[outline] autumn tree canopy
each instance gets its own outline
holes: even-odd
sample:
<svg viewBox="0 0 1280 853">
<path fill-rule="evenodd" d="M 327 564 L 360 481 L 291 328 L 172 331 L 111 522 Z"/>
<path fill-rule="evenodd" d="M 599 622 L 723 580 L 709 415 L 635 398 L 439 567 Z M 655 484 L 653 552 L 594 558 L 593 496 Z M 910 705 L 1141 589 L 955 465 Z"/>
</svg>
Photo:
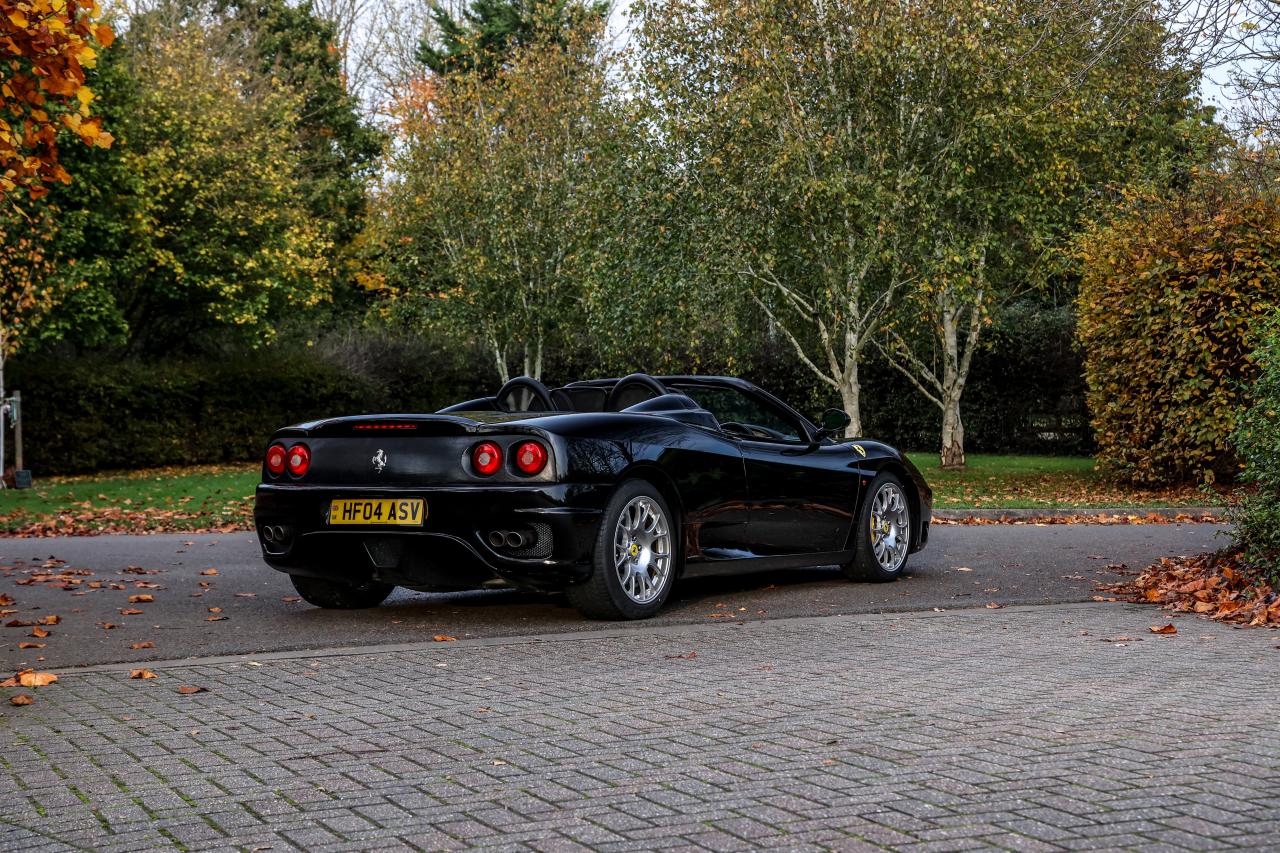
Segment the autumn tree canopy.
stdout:
<svg viewBox="0 0 1280 853">
<path fill-rule="evenodd" d="M 100 10 L 96 3 L 83 4 L 74 0 L 0 0 L 0 199 L 20 188 L 36 199 L 47 193 L 49 182 L 69 182 L 71 177 L 58 161 L 58 129 L 68 127 L 86 144 L 109 147 L 113 138 L 92 111 L 94 93 L 85 84 L 85 69 L 95 65 L 98 48 L 110 46 L 114 36 L 109 26 L 97 22 Z"/>
</svg>

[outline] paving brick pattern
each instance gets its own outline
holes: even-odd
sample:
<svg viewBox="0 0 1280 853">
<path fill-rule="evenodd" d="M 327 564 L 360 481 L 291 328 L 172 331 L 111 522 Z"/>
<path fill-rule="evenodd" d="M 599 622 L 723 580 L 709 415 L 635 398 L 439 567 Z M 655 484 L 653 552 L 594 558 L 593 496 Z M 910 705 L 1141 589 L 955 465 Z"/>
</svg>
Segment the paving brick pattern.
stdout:
<svg viewBox="0 0 1280 853">
<path fill-rule="evenodd" d="M 904 614 L 617 631 L 617 636 L 535 642 L 451 643 L 363 654 L 265 659 L 260 664 L 157 665 L 158 679 L 132 682 L 122 670 L 69 673 L 26 708 L 5 708 L 0 730 L 0 846 L 6 850 L 289 849 L 793 849 L 1013 850 L 1274 848 L 1280 838 L 1280 635 L 1183 617 L 1176 637 L 1148 634 L 1159 613 L 1122 604 Z M 205 685 L 207 694 L 178 695 L 180 684 Z"/>
</svg>

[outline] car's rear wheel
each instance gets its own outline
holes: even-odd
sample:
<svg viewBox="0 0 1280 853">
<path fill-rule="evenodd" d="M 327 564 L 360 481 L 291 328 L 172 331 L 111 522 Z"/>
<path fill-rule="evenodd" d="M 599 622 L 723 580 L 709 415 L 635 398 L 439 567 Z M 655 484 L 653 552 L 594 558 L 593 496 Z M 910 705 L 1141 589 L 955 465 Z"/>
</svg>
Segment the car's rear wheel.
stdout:
<svg viewBox="0 0 1280 853">
<path fill-rule="evenodd" d="M 293 586 L 304 600 L 315 606 L 328 609 L 358 609 L 375 607 L 382 603 L 394 589 L 394 585 L 369 581 L 355 585 L 324 578 L 298 575 L 290 575 Z"/>
<path fill-rule="evenodd" d="M 907 561 L 912 527 L 911 502 L 901 480 L 891 472 L 883 471 L 872 481 L 860 512 L 855 537 L 855 555 L 853 561 L 844 567 L 845 573 L 855 580 L 881 582 L 896 580 L 904 573 Z"/>
<path fill-rule="evenodd" d="M 586 617 L 596 619 L 642 619 L 653 615 L 661 608 L 670 592 L 677 570 L 679 533 L 678 524 L 662 496 L 652 484 L 641 480 L 628 480 L 617 489 L 605 511 L 594 548 L 592 573 L 589 579 L 566 589 L 570 602 Z"/>
</svg>

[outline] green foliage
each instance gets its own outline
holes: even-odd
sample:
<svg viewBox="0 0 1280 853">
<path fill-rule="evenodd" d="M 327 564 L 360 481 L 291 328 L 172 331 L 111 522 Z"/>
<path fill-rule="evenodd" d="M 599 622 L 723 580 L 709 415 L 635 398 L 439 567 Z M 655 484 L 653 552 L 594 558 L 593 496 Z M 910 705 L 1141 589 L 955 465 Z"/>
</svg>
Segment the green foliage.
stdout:
<svg viewBox="0 0 1280 853">
<path fill-rule="evenodd" d="M 1101 461 L 1129 480 L 1147 485 L 1232 477 L 1236 469 L 1229 438 L 1247 399 L 1247 389 L 1257 372 L 1252 356 L 1261 322 L 1280 304 L 1280 205 L 1274 197 L 1216 176 L 1203 178 L 1186 194 L 1134 193 L 1125 209 L 1106 222 L 1087 230 L 1077 244 L 1082 273 L 1079 296 L 1079 337 L 1085 351 L 1085 375 Z"/>
<path fill-rule="evenodd" d="M 1250 564 L 1267 574 L 1272 583 L 1280 583 L 1280 312 L 1272 317 L 1265 336 L 1255 354 L 1258 376 L 1252 390 L 1253 403 L 1241 416 L 1231 439 L 1243 464 L 1242 480 L 1250 488 L 1244 492 L 1232 515 L 1237 537 Z"/>
<path fill-rule="evenodd" d="M 235 7 L 240 19 L 205 4 L 164 3 L 131 18 L 128 35 L 103 52 L 91 75 L 106 123 L 119 141 L 109 150 L 68 151 L 76 182 L 52 194 L 61 232 L 56 248 L 66 297 L 44 325 L 44 339 L 72 341 L 78 348 L 125 347 L 137 353 L 190 352 L 228 341 L 239 346 L 270 340 L 284 321 L 304 316 L 329 300 L 344 257 L 336 244 L 355 235 L 363 205 L 363 176 L 377 148 L 376 138 L 358 124 L 350 98 L 343 91 L 336 57 L 329 54 L 328 29 L 306 11 L 267 0 Z"/>
<path fill-rule="evenodd" d="M 427 32 L 417 51 L 417 59 L 435 74 L 476 73 L 490 78 L 506 65 L 519 50 L 545 40 L 548 32 L 564 46 L 572 42 L 572 32 L 583 29 L 595 30 L 608 14 L 608 5 L 604 2 L 583 2 L 579 0 L 476 0 L 464 4 L 457 14 L 437 0 L 430 0 L 428 7 L 436 32 Z"/>
<path fill-rule="evenodd" d="M 384 139 L 378 131 L 361 120 L 356 99 L 346 88 L 334 25 L 316 16 L 311 0 L 294 5 L 281 0 L 223 0 L 231 22 L 240 25 L 261 75 L 302 96 L 295 123 L 293 144 L 299 160 L 299 191 L 311 216 L 332 226 L 334 244 L 342 249 L 362 227 L 365 202 L 365 183 L 371 176 Z"/>
</svg>

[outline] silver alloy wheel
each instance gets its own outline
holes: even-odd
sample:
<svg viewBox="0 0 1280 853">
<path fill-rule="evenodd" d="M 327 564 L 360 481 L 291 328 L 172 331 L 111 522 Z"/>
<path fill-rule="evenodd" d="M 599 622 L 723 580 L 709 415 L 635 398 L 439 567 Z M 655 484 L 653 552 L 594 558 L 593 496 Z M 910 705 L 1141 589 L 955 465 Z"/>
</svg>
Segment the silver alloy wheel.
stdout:
<svg viewBox="0 0 1280 853">
<path fill-rule="evenodd" d="M 870 524 L 870 537 L 875 557 L 881 568 L 890 573 L 898 571 L 906 560 L 910 533 L 910 510 L 903 490 L 894 482 L 885 482 L 879 487 L 872 501 Z"/>
<path fill-rule="evenodd" d="M 662 509 L 652 498 L 641 495 L 628 502 L 619 516 L 614 537 L 615 548 L 614 557 L 616 574 L 622 589 L 631 600 L 638 604 L 649 604 L 661 593 L 671 569 L 672 557 L 670 529 Z"/>
</svg>

